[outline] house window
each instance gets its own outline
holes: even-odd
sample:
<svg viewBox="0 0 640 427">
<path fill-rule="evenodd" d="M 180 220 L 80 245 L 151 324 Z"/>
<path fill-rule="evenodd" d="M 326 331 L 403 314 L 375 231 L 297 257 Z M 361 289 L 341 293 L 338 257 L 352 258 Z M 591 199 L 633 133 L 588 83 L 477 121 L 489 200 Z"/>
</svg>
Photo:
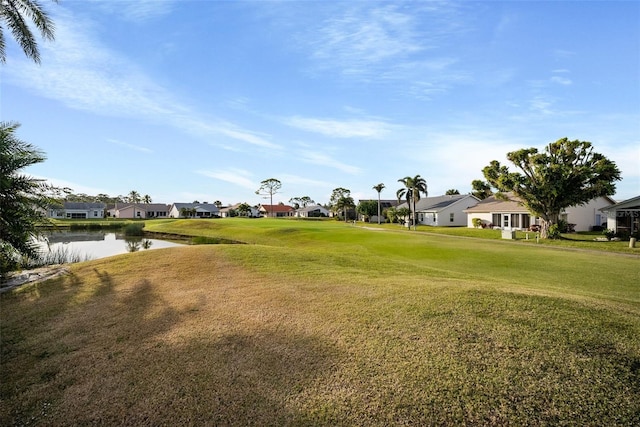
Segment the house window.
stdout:
<svg viewBox="0 0 640 427">
<path fill-rule="evenodd" d="M 94 211 L 94 217 L 98 217 L 98 211 Z"/>
<path fill-rule="evenodd" d="M 501 224 L 501 215 L 499 214 L 494 213 L 493 215 L 492 213 L 492 222 L 494 226 L 498 226 L 498 228 Z"/>
<path fill-rule="evenodd" d="M 518 214 L 511 214 L 511 225 L 513 228 L 517 228 L 521 225 L 519 225 L 519 221 L 520 215 Z"/>
<path fill-rule="evenodd" d="M 530 215 L 528 214 L 523 214 L 522 217 L 522 228 L 525 229 L 529 229 L 530 225 Z"/>
<path fill-rule="evenodd" d="M 506 214 L 504 215 L 503 216 L 503 227 L 505 228 L 509 228 L 509 216 L 510 215 Z"/>
<path fill-rule="evenodd" d="M 452 213 L 454 212 L 450 213 L 450 222 L 454 222 L 454 213 Z"/>
</svg>

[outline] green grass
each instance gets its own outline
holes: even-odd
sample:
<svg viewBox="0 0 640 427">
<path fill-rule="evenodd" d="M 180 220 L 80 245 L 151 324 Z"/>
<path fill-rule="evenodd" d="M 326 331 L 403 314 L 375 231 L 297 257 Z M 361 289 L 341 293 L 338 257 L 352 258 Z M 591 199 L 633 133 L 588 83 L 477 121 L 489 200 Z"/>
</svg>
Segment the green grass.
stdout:
<svg viewBox="0 0 640 427">
<path fill-rule="evenodd" d="M 546 245 L 395 229 L 374 230 L 333 221 L 235 220 L 159 220 L 146 223 L 150 231 L 243 241 L 245 245 L 202 245 L 135 253 L 73 265 L 69 276 L 0 295 L 2 343 L 0 379 L 0 424 L 74 424 L 274 425 L 637 425 L 640 419 L 640 256 L 561 248 Z"/>
</svg>

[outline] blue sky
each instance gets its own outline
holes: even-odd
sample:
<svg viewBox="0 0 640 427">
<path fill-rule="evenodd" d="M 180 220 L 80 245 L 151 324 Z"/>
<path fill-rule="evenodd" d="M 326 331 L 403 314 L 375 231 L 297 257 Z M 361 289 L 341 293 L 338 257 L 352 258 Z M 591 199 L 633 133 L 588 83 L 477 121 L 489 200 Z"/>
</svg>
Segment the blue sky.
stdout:
<svg viewBox="0 0 640 427">
<path fill-rule="evenodd" d="M 381 198 L 395 198 L 399 178 L 419 174 L 426 179 L 431 197 L 453 188 L 468 194 L 472 179 L 483 179 L 481 169 L 495 159 L 506 163 L 506 153 L 521 148 L 542 147 L 563 137 L 591 141 L 596 149 L 614 161 L 623 172 L 614 197 L 619 201 L 640 194 L 640 1 L 497 2 L 255 1 L 125 0 L 61 1 L 58 5 L 44 1 L 56 24 L 56 42 L 40 41 L 42 65 L 30 63 L 11 39 L 7 41 L 7 63 L 0 66 L 0 120 L 21 122 L 19 137 L 43 149 L 48 159 L 26 172 L 85 194 L 127 195 L 132 189 L 151 196 L 154 202 L 269 203 L 255 193 L 263 179 L 276 178 L 283 183 L 273 202 L 304 196 L 326 204 L 334 187 L 348 188 L 356 199 L 378 197 L 372 186 L 385 183 Z"/>
</svg>

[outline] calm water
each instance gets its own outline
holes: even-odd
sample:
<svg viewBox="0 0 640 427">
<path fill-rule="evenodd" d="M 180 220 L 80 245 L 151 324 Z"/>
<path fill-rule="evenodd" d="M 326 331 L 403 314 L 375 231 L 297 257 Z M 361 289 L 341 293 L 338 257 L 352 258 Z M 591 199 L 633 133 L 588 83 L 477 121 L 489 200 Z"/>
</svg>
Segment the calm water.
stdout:
<svg viewBox="0 0 640 427">
<path fill-rule="evenodd" d="M 49 249 L 52 253 L 56 253 L 56 251 L 63 250 L 68 253 L 79 256 L 83 259 L 97 259 L 130 252 L 145 250 L 158 249 L 177 246 L 181 246 L 183 244 L 156 239 L 150 239 L 142 237 L 130 237 L 120 233 L 97 231 L 63 231 L 46 235 L 49 242 Z M 43 251 L 47 250 L 47 242 L 39 242 Z"/>
</svg>

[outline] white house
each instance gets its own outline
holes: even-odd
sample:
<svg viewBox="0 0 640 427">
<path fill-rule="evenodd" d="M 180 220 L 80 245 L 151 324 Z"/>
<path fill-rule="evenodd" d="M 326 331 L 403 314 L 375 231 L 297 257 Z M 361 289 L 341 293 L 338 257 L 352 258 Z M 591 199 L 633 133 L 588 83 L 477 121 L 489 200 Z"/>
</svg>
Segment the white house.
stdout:
<svg viewBox="0 0 640 427">
<path fill-rule="evenodd" d="M 300 208 L 295 211 L 295 216 L 303 218 L 318 217 L 329 217 L 329 210 L 319 205 L 314 206 L 309 206 Z"/>
<path fill-rule="evenodd" d="M 637 196 L 618 203 L 613 204 L 600 209 L 600 210 L 606 217 L 606 228 L 615 232 L 622 237 L 626 237 L 640 232 L 640 196 Z"/>
<path fill-rule="evenodd" d="M 498 199 L 495 195 L 481 201 L 477 205 L 465 210 L 467 217 L 467 227 L 474 228 L 473 220 L 476 218 L 480 219 L 483 227 L 490 227 L 508 230 L 526 230 L 535 225 L 539 225 L 540 220 L 534 216 L 522 205 L 517 197 L 507 195 L 508 200 Z M 614 203 L 610 197 L 598 197 L 582 205 L 571 206 L 561 213 L 560 218 L 573 226 L 573 231 L 590 231 L 595 226 L 604 224 L 605 218 L 600 209 Z"/>
<path fill-rule="evenodd" d="M 480 200 L 471 194 L 459 195 L 446 195 L 434 197 L 428 197 L 420 199 L 416 204 L 415 209 L 417 217 L 417 223 L 432 226 L 467 226 L 467 217 L 465 210 L 476 205 Z M 412 209 L 407 202 L 398 205 L 398 208 L 405 207 Z"/>
<path fill-rule="evenodd" d="M 237 210 L 241 203 L 237 203 L 230 206 L 220 208 L 219 213 L 220 217 L 225 218 L 232 216 L 231 212 L 234 211 L 236 216 L 238 214 Z M 248 216 L 251 218 L 256 218 L 260 216 L 260 213 L 257 207 L 253 206 L 250 206 L 250 210 Z"/>
<path fill-rule="evenodd" d="M 165 204 L 151 203 L 137 203 L 133 204 L 129 203 L 118 203 L 108 211 L 110 216 L 117 218 L 167 218 L 169 211 L 169 206 Z"/>
<path fill-rule="evenodd" d="M 169 210 L 169 217 L 176 218 L 194 217 L 197 218 L 211 218 L 220 216 L 218 207 L 213 204 L 203 203 L 173 203 Z"/>
<path fill-rule="evenodd" d="M 102 203 L 72 202 L 63 202 L 62 205 L 51 206 L 47 215 L 51 218 L 64 219 L 92 219 L 90 218 L 98 219 L 104 217 L 106 204 Z"/>
</svg>

